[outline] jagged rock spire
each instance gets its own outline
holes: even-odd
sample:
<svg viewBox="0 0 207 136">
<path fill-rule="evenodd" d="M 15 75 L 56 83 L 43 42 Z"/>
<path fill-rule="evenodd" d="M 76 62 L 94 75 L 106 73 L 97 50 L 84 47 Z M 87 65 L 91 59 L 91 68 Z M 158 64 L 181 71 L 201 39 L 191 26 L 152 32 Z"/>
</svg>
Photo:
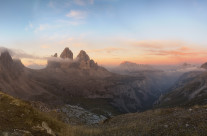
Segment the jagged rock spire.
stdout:
<svg viewBox="0 0 207 136">
<path fill-rule="evenodd" d="M 90 58 L 85 51 L 81 50 L 77 57 L 78 60 L 80 61 L 84 61 L 85 62 L 90 61 Z"/>
<path fill-rule="evenodd" d="M 4 51 L 6 52 L 2 52 L 0 58 L 0 63 L 4 65 L 10 65 L 13 61 L 12 57 L 11 56 L 8 51 Z"/>
<path fill-rule="evenodd" d="M 206 69 L 207 69 L 207 62 L 205 63 L 200 67 Z"/>
<path fill-rule="evenodd" d="M 61 54 L 60 57 L 64 59 L 66 58 L 73 59 L 73 54 L 71 50 L 67 47 L 66 47 Z"/>
<path fill-rule="evenodd" d="M 56 53 L 55 52 L 54 57 L 58 57 L 58 54 Z"/>
</svg>

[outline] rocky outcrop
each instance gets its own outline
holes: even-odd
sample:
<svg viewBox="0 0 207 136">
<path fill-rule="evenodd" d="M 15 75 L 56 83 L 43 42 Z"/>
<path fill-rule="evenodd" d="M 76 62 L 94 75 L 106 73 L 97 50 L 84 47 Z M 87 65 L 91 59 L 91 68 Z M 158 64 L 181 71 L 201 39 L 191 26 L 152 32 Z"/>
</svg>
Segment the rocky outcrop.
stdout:
<svg viewBox="0 0 207 136">
<path fill-rule="evenodd" d="M 207 62 L 202 65 L 201 64 L 201 68 L 206 69 L 207 69 Z"/>
<path fill-rule="evenodd" d="M 22 70 L 24 66 L 21 62 L 20 60 L 13 60 L 9 52 L 7 51 L 3 52 L 2 51 L 0 58 L 0 70 L 6 72 L 8 71 L 10 74 L 15 74 L 13 73 L 18 74 L 21 70 L 22 72 Z"/>
<path fill-rule="evenodd" d="M 55 52 L 54 57 L 58 57 L 57 52 L 56 54 Z"/>
<path fill-rule="evenodd" d="M 99 66 L 92 60 L 90 58 L 85 51 L 81 51 L 76 60 L 67 59 L 63 59 L 58 57 L 51 57 L 50 60 L 52 66 L 48 66 L 47 68 L 39 70 L 34 70 L 25 68 L 19 69 L 22 71 L 16 70 L 21 64 L 20 60 L 18 63 L 14 61 L 10 55 L 6 52 L 1 55 L 0 59 L 0 63 L 3 69 L 4 70 L 0 70 L 0 90 L 16 97 L 28 100 L 39 101 L 53 105 L 65 104 L 73 97 L 79 98 L 79 97 L 83 98 L 91 99 L 95 98 L 108 99 L 106 105 L 111 106 L 120 111 L 127 112 L 134 112 L 142 110 L 151 106 L 151 105 L 154 100 L 155 89 L 151 90 L 146 87 L 148 86 L 144 81 L 145 79 L 141 77 L 122 76 L 112 73 L 108 71 L 104 68 Z M 8 68 L 5 68 L 5 65 L 8 65 Z"/>
<path fill-rule="evenodd" d="M 149 65 L 143 64 L 137 64 L 129 61 L 125 61 L 123 62 L 118 66 L 113 68 L 109 68 L 110 71 L 114 73 L 121 74 L 123 74 L 132 75 L 130 74 L 134 75 L 134 73 L 145 72 L 149 73 L 147 72 L 152 71 L 157 71 L 157 70 Z"/>
<path fill-rule="evenodd" d="M 191 106 L 197 104 L 207 104 L 207 73 L 202 71 L 193 71 L 191 72 L 190 72 L 183 74 L 180 78 L 175 84 L 172 88 L 170 88 L 169 92 L 165 94 L 161 97 L 157 103 L 157 107 L 161 107 L 178 106 Z"/>
<path fill-rule="evenodd" d="M 66 123 L 70 124 L 71 122 L 70 120 L 73 118 L 76 118 L 75 122 L 72 123 L 76 124 L 85 123 L 89 125 L 98 124 L 98 123 L 107 119 L 107 117 L 101 114 L 101 115 L 95 113 L 84 108 L 80 106 L 75 105 L 71 105 L 67 104 L 68 105 L 64 105 L 60 110 L 62 112 L 67 115 L 65 119 L 64 119 Z"/>
<path fill-rule="evenodd" d="M 6 52 L 2 52 L 0 58 L 0 63 L 1 67 L 10 68 L 13 63 L 12 57 L 10 55 L 8 51 L 4 51 Z"/>
<path fill-rule="evenodd" d="M 64 49 L 60 56 L 60 57 L 64 59 L 68 58 L 69 59 L 73 59 L 73 54 L 71 50 L 67 47 L 67 48 Z"/>
<path fill-rule="evenodd" d="M 42 128 L 46 130 L 48 134 L 53 135 L 51 136 L 56 136 L 52 129 L 49 127 L 47 123 L 43 121 L 42 124 Z"/>
<path fill-rule="evenodd" d="M 96 63 L 92 60 L 90 58 L 86 52 L 82 50 L 81 50 L 77 57 L 77 59 L 80 65 L 80 68 L 84 69 L 93 68 L 97 68 L 98 67 L 97 63 Z"/>
<path fill-rule="evenodd" d="M 61 53 L 60 58 L 62 59 L 59 59 L 57 53 L 54 54 L 56 55 L 52 55 L 52 58 L 48 59 L 48 66 L 46 67 L 51 68 L 61 68 L 65 69 L 70 68 L 74 68 L 78 69 L 76 68 L 85 69 L 91 69 L 89 68 L 95 69 L 99 68 L 98 64 L 93 61 L 95 60 L 90 59 L 90 58 L 86 52 L 82 50 L 80 52 L 77 57 L 75 61 L 71 60 L 72 58 L 73 60 L 73 54 L 71 50 L 68 49 L 70 48 L 65 48 L 63 52 Z M 69 58 L 68 59 L 70 60 L 63 60 L 65 59 Z"/>
<path fill-rule="evenodd" d="M 90 58 L 85 51 L 81 50 L 77 57 L 78 61 L 82 61 L 87 62 L 91 59 Z"/>
</svg>

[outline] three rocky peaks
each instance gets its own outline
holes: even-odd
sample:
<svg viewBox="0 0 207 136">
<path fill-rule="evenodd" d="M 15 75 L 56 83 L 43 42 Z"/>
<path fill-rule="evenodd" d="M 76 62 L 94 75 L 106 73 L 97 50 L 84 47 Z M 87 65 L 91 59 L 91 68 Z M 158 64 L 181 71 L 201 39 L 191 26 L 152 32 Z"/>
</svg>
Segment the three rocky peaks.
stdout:
<svg viewBox="0 0 207 136">
<path fill-rule="evenodd" d="M 73 57 L 73 52 L 67 47 L 66 47 L 61 54 L 60 57 L 60 62 L 58 62 L 55 60 L 49 60 L 48 62 L 48 66 L 51 67 L 72 67 L 76 68 L 78 67 L 82 69 L 94 68 L 98 68 L 98 64 L 93 61 L 95 60 L 90 59 L 90 58 L 86 52 L 82 50 L 80 52 L 76 58 L 75 60 Z M 52 57 L 58 58 L 58 54 L 56 52 Z M 62 60 L 70 60 L 68 61 L 61 61 Z"/>
<path fill-rule="evenodd" d="M 48 68 L 70 68 L 68 67 L 73 68 L 89 69 L 91 68 L 95 69 L 100 68 L 97 63 L 94 62 L 88 55 L 85 51 L 81 50 L 77 57 L 74 60 L 73 56 L 73 52 L 67 47 L 66 47 L 61 54 L 59 58 L 57 53 L 56 53 L 53 55 L 52 55 L 51 59 L 48 59 Z M 13 60 L 8 50 L 4 51 L 5 52 L 0 53 L 0 70 L 7 69 L 7 70 L 12 69 L 20 69 L 24 67 L 20 60 L 17 59 Z"/>
</svg>

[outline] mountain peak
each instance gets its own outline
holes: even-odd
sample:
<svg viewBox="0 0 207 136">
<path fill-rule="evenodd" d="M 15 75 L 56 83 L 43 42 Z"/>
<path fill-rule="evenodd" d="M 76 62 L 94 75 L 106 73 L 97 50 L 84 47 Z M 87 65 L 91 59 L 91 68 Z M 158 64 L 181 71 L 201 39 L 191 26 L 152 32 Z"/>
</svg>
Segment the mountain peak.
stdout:
<svg viewBox="0 0 207 136">
<path fill-rule="evenodd" d="M 56 53 L 52 56 L 54 57 L 58 57 L 58 54 Z"/>
<path fill-rule="evenodd" d="M 90 58 L 84 50 L 81 50 L 77 57 L 79 60 L 80 61 L 84 61 L 85 62 L 90 61 Z"/>
<path fill-rule="evenodd" d="M 60 57 L 64 59 L 69 58 L 69 59 L 73 59 L 73 54 L 71 50 L 67 47 L 66 47 L 61 54 Z"/>
<path fill-rule="evenodd" d="M 207 62 L 202 65 L 201 64 L 201 68 L 207 69 Z"/>
<path fill-rule="evenodd" d="M 13 61 L 11 56 L 8 51 L 4 51 L 3 53 L 2 51 L 0 58 L 0 62 L 4 64 L 12 63 Z"/>
<path fill-rule="evenodd" d="M 129 61 L 125 61 L 121 63 L 120 66 L 129 66 L 127 65 L 133 66 L 137 66 L 137 64 Z"/>
</svg>

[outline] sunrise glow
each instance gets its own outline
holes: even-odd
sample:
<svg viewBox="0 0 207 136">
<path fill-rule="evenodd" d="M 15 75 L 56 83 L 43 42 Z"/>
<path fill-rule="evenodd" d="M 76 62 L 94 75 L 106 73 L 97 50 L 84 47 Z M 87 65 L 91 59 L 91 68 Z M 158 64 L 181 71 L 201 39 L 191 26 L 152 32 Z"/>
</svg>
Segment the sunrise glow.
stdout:
<svg viewBox="0 0 207 136">
<path fill-rule="evenodd" d="M 207 55 L 207 40 L 206 42 L 207 29 L 206 25 L 207 21 L 206 9 L 205 6 L 207 3 L 206 1 L 193 0 L 188 2 L 176 0 L 174 1 L 164 1 L 160 0 L 156 1 L 141 1 L 133 0 L 129 1 L 121 0 L 65 0 L 61 1 L 53 0 L 46 0 L 42 1 L 34 0 L 29 1 L 25 0 L 18 1 L 4 1 L 0 6 L 0 14 L 2 19 L 0 23 L 0 45 L 8 48 L 21 50 L 30 55 L 19 56 L 22 61 L 26 66 L 31 65 L 47 65 L 47 58 L 56 53 L 60 54 L 65 47 L 69 47 L 73 52 L 75 57 L 81 50 L 86 50 L 89 56 L 101 65 L 117 65 L 123 61 L 131 61 L 143 64 L 176 64 L 185 62 L 192 63 L 202 63 L 206 61 Z M 7 7 L 12 5 L 9 9 Z"/>
</svg>

